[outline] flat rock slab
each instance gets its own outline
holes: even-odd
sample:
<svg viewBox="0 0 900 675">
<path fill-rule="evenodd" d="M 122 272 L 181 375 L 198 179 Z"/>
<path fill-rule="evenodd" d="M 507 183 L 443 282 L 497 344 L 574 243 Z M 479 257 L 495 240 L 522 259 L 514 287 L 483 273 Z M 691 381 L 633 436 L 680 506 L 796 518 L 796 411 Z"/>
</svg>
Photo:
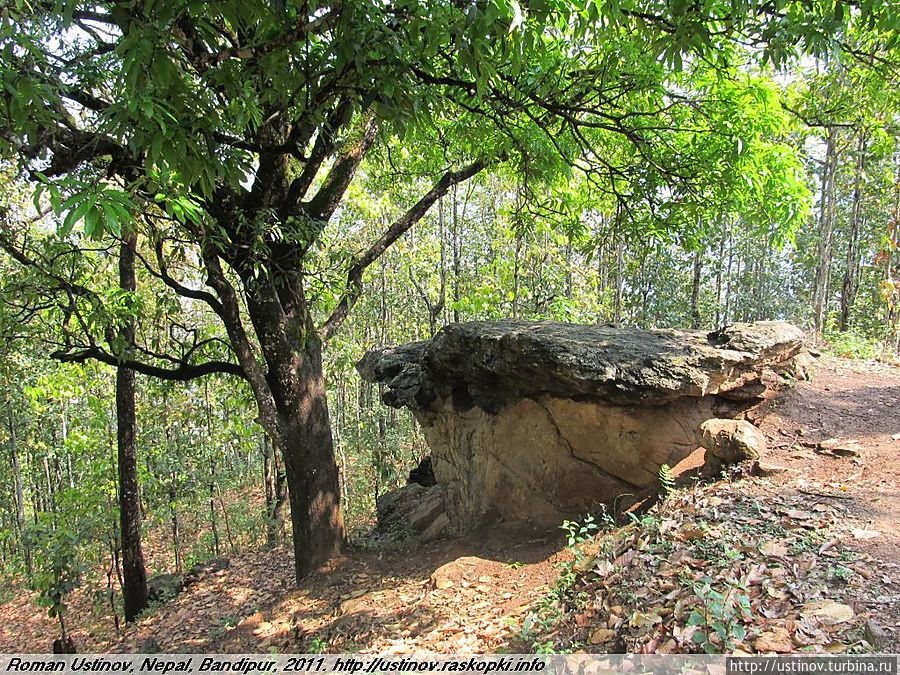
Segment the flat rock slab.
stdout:
<svg viewBox="0 0 900 675">
<path fill-rule="evenodd" d="M 736 324 L 718 332 L 622 329 L 608 326 L 516 321 L 448 324 L 432 340 L 369 352 L 357 366 L 364 379 L 387 384 L 384 402 L 395 407 L 423 408 L 440 396 L 442 386 L 461 386 L 475 404 L 487 411 L 497 410 L 508 401 L 543 394 L 573 398 L 584 396 L 621 404 L 660 404 L 686 396 L 696 397 L 722 393 L 759 380 L 760 369 L 782 363 L 802 351 L 804 335 L 800 329 L 783 321 Z"/>
<path fill-rule="evenodd" d="M 387 405 L 410 408 L 420 423 L 432 453 L 435 479 L 444 486 L 447 511 L 453 529 L 462 532 L 497 519 L 550 527 L 653 485 L 661 464 L 674 465 L 699 446 L 699 425 L 710 418 L 732 418 L 756 404 L 767 391 L 761 383 L 765 369 L 782 368 L 803 350 L 803 331 L 785 322 L 741 323 L 713 333 L 682 330 L 643 330 L 542 322 L 505 321 L 450 324 L 431 340 L 369 352 L 357 366 L 364 379 L 385 384 L 383 399 Z"/>
</svg>

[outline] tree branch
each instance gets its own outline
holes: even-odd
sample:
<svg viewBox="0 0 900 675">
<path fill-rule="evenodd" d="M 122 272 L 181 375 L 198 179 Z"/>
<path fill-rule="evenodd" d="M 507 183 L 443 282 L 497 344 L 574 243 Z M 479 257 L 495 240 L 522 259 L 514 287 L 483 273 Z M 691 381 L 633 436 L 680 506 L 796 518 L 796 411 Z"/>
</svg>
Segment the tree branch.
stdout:
<svg viewBox="0 0 900 675">
<path fill-rule="evenodd" d="M 251 343 L 245 331 L 240 312 L 240 306 L 235 289 L 226 276 L 213 245 L 207 239 L 201 246 L 201 252 L 208 275 L 207 283 L 214 289 L 221 300 L 223 312 L 222 318 L 233 349 L 242 367 L 245 378 L 249 383 L 259 404 L 260 422 L 274 440 L 281 441 L 281 427 L 277 418 L 275 402 L 263 368 L 257 360 Z"/>
<path fill-rule="evenodd" d="M 159 270 L 154 269 L 139 250 L 137 253 L 137 257 L 149 273 L 160 280 L 179 295 L 187 298 L 201 301 L 207 304 L 221 318 L 223 310 L 221 302 L 211 293 L 198 289 L 192 289 L 185 286 L 172 277 L 168 271 L 168 267 L 164 264 L 163 245 L 161 240 L 156 240 L 154 244 L 154 250 Z"/>
<path fill-rule="evenodd" d="M 197 364 L 182 363 L 176 368 L 165 368 L 148 364 L 131 359 L 119 360 L 113 355 L 96 346 L 72 352 L 61 350 L 51 352 L 50 357 L 61 362 L 70 363 L 83 363 L 89 360 L 95 360 L 116 367 L 126 367 L 143 374 L 165 380 L 186 381 L 207 375 L 219 373 L 235 375 L 247 380 L 246 374 L 240 365 L 223 361 L 213 361 Z"/>
<path fill-rule="evenodd" d="M 324 183 L 313 198 L 305 204 L 304 209 L 311 219 L 319 221 L 327 221 L 335 211 L 354 176 L 359 165 L 368 151 L 374 143 L 377 131 L 377 124 L 371 115 L 365 122 L 365 128 L 360 138 L 348 148 L 337 158 Z"/>
<path fill-rule="evenodd" d="M 491 163 L 486 160 L 478 160 L 457 171 L 446 172 L 423 197 L 405 213 L 391 224 L 378 240 L 355 260 L 348 270 L 346 288 L 340 301 L 329 317 L 320 328 L 320 335 L 325 342 L 334 335 L 358 300 L 362 292 L 362 280 L 365 270 L 374 262 L 398 239 L 415 225 L 438 199 L 449 191 L 451 187 L 467 180 L 487 167 Z"/>
</svg>

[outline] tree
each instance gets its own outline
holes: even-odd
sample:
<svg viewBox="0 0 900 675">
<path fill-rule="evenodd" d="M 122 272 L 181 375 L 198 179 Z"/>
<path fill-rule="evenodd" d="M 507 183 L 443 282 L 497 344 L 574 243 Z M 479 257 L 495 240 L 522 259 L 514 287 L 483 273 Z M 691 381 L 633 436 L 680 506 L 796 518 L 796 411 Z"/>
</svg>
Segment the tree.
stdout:
<svg viewBox="0 0 900 675">
<path fill-rule="evenodd" d="M 123 364 L 116 369 L 116 388 L 117 454 L 119 497 L 120 529 L 122 543 L 124 614 L 126 621 L 134 621 L 147 604 L 148 597 L 147 578 L 141 542 L 141 513 L 138 490 L 135 396 L 135 372 Z M 123 294 L 134 294 L 136 290 L 135 266 L 137 246 L 137 236 L 131 233 L 124 235 L 119 254 L 119 285 Z M 128 313 L 117 336 L 126 350 L 133 344 L 135 337 L 134 318 Z"/>
<path fill-rule="evenodd" d="M 303 577 L 339 549 L 344 532 L 322 365 L 322 343 L 335 334 L 359 298 L 365 272 L 443 196 L 474 176 L 501 163 L 518 169 L 537 203 L 541 184 L 577 173 L 617 198 L 626 184 L 642 189 L 649 211 L 673 194 L 696 195 L 693 157 L 670 144 L 671 121 L 686 98 L 666 77 L 689 60 L 729 57 L 729 43 L 757 44 L 764 58 L 780 62 L 798 50 L 819 52 L 841 41 L 847 24 L 865 22 L 896 31 L 889 0 L 873 0 L 860 9 L 832 2 L 667 3 L 651 0 L 623 3 L 500 0 L 467 2 L 263 2 L 243 0 L 200 5 L 182 1 L 50 2 L 6 6 L 0 27 L 4 105 L 0 126 L 3 153 L 14 156 L 39 187 L 38 210 L 50 207 L 61 220 L 58 246 L 69 261 L 92 247 L 89 239 L 120 236 L 122 225 L 134 219 L 152 254 L 139 256 L 147 272 L 184 300 L 203 304 L 222 321 L 230 354 L 221 358 L 221 342 L 211 336 L 163 353 L 144 344 L 125 344 L 103 328 L 103 294 L 38 251 L 32 231 L 2 237 L 2 247 L 17 261 L 38 271 L 60 310 L 59 360 L 98 360 L 152 376 L 183 380 L 222 371 L 247 379 L 258 406 L 259 421 L 283 453 L 290 498 L 297 577 Z M 367 156 L 390 162 L 399 151 L 421 190 L 369 245 L 338 261 L 317 247 Z M 335 293 L 317 285 L 317 270 L 342 264 L 346 280 Z M 83 220 L 83 237 L 72 231 Z"/>
</svg>

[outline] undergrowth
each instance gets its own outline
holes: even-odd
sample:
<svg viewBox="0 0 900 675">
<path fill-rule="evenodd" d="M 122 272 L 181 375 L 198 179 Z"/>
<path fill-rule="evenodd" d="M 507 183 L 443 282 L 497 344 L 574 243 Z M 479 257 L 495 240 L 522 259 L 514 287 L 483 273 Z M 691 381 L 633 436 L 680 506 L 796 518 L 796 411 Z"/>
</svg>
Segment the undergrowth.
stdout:
<svg viewBox="0 0 900 675">
<path fill-rule="evenodd" d="M 595 652 L 690 653 L 767 652 L 773 645 L 793 651 L 808 649 L 850 652 L 868 649 L 852 635 L 860 629 L 850 606 L 835 601 L 842 593 L 850 603 L 860 581 L 851 567 L 854 553 L 824 544 L 835 535 L 829 531 L 845 520 L 832 505 L 809 505 L 802 495 L 791 501 L 776 494 L 762 497 L 747 495 L 743 486 L 731 480 L 676 490 L 669 471 L 660 469 L 661 501 L 643 515 L 626 514 L 627 522 L 619 526 L 604 512 L 563 523 L 569 555 L 552 587 L 520 625 L 512 643 L 520 650 L 541 653 Z M 829 625 L 827 611 L 847 612 L 848 618 Z M 825 624 L 812 612 L 816 602 L 826 603 Z"/>
</svg>

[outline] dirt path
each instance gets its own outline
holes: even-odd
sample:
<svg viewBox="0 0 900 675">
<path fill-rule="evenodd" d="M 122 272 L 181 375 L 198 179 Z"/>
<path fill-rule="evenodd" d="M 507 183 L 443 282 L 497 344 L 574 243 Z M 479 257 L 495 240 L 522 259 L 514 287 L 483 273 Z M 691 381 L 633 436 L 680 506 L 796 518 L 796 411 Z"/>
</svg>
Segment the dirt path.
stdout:
<svg viewBox="0 0 900 675">
<path fill-rule="evenodd" d="M 568 556 L 558 532 L 531 538 L 495 532 L 460 541 L 352 552 L 323 573 L 314 575 L 299 589 L 293 589 L 291 559 L 287 549 L 236 555 L 230 567 L 201 580 L 116 638 L 110 620 L 83 598 L 76 601 L 72 619 L 76 641 L 83 651 L 373 652 L 388 653 L 487 653 L 510 649 L 526 613 L 542 599 L 558 574 L 558 564 Z M 769 461 L 787 470 L 762 481 L 747 481 L 742 491 L 766 498 L 832 503 L 848 516 L 844 543 L 870 557 L 872 579 L 857 600 L 861 610 L 872 612 L 891 650 L 900 647 L 900 517 L 900 368 L 824 358 L 809 381 L 783 394 L 760 425 L 771 441 Z M 42 651 L 49 646 L 55 627 L 24 593 L 0 607 L 0 651 Z M 848 456 L 831 456 L 816 451 L 818 442 L 837 437 Z"/>
<path fill-rule="evenodd" d="M 307 580 L 301 589 L 291 590 L 292 570 L 286 549 L 258 557 L 240 556 L 230 567 L 191 587 L 132 630 L 115 647 L 116 651 L 156 650 L 178 652 L 314 652 L 324 650 L 332 652 L 376 651 L 380 653 L 441 652 L 485 653 L 503 649 L 526 610 L 543 595 L 556 575 L 556 561 L 563 543 L 557 533 L 530 539 L 495 533 L 488 539 L 470 538 L 460 541 L 392 548 L 383 551 L 357 550 Z"/>
<path fill-rule="evenodd" d="M 811 492 L 841 493 L 853 514 L 866 524 L 869 530 L 879 532 L 879 536 L 860 541 L 859 546 L 875 556 L 890 562 L 900 563 L 900 368 L 869 362 L 856 362 L 825 357 L 819 361 L 811 382 L 802 384 L 781 399 L 760 426 L 770 437 L 771 460 L 791 469 L 776 481 L 798 490 Z M 816 451 L 812 445 L 831 438 L 837 438 L 846 449 L 847 456 L 834 456 Z"/>
</svg>

